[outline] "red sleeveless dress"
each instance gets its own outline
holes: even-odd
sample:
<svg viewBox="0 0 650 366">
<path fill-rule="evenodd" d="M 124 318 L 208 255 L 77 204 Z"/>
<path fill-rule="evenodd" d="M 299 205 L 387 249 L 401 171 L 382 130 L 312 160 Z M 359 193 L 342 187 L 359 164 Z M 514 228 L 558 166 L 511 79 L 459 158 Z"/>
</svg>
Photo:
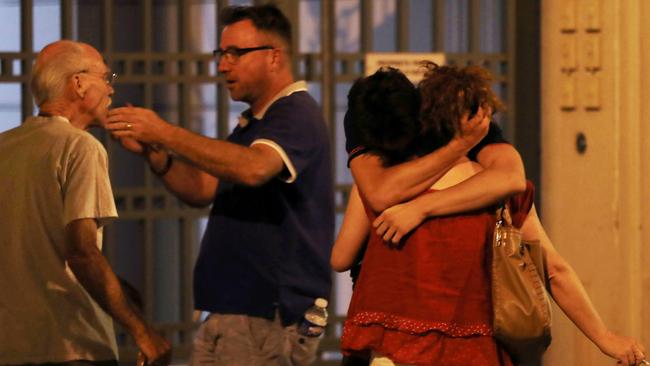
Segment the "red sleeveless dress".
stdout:
<svg viewBox="0 0 650 366">
<path fill-rule="evenodd" d="M 370 237 L 359 277 L 353 293 L 341 339 L 342 353 L 369 356 L 371 351 L 388 358 L 397 363 L 444 366 L 471 365 L 479 366 L 512 365 L 507 353 L 498 346 L 492 336 L 492 316 L 489 269 L 489 249 L 495 224 L 494 207 L 451 216 L 428 219 L 407 237 L 398 248 L 389 246 L 373 231 Z M 509 203 L 514 226 L 521 227 L 533 204 L 534 190 L 532 183 L 528 182 L 526 192 L 510 199 Z M 368 213 L 371 223 L 376 215 Z"/>
</svg>

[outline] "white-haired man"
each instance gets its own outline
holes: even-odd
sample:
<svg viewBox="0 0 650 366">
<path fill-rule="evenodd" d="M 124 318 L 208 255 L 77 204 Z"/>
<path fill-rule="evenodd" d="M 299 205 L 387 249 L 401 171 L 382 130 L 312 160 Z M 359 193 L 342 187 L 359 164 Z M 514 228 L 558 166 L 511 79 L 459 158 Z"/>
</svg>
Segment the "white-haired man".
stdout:
<svg viewBox="0 0 650 366">
<path fill-rule="evenodd" d="M 114 76 L 105 64 L 99 52 L 87 44 L 63 40 L 47 45 L 38 55 L 34 64 L 31 84 L 35 101 L 39 108 L 39 115 L 27 118 L 21 126 L 0 134 L 0 249 L 0 361 L 1 365 L 42 364 L 80 365 L 117 365 L 117 347 L 111 317 L 122 325 L 134 336 L 137 344 L 150 361 L 163 364 L 169 361 L 170 344 L 150 327 L 127 300 L 114 273 L 101 253 L 102 226 L 117 216 L 108 174 L 107 154 L 102 145 L 86 131 L 91 126 L 104 124 L 114 91 L 111 85 Z"/>
</svg>

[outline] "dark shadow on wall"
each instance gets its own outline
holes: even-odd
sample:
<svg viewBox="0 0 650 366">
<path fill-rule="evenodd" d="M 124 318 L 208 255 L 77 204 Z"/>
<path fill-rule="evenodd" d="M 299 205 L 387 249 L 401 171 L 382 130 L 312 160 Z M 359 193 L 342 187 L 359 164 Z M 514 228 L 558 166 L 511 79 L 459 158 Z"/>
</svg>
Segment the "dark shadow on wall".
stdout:
<svg viewBox="0 0 650 366">
<path fill-rule="evenodd" d="M 543 190 L 541 183 L 541 122 L 540 58 L 540 1 L 515 1 L 513 3 L 516 9 L 515 22 L 516 38 L 515 42 L 516 52 L 515 91 L 517 107 L 515 113 L 516 128 L 515 133 L 515 146 L 523 158 L 528 179 L 532 180 L 536 186 L 536 196 L 535 201 L 538 212 L 540 211 L 540 200 Z"/>
</svg>

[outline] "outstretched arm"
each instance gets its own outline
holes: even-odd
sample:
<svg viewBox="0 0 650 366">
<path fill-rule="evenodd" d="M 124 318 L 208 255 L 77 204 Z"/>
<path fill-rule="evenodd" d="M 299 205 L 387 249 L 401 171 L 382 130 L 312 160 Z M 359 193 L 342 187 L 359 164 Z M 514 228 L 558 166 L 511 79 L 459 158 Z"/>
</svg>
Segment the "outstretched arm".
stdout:
<svg viewBox="0 0 650 366">
<path fill-rule="evenodd" d="M 274 148 L 264 144 L 255 144 L 251 146 L 243 146 L 226 141 L 209 138 L 169 123 L 160 118 L 156 113 L 148 109 L 132 107 L 124 107 L 111 110 L 106 127 L 115 136 L 119 138 L 131 138 L 149 145 L 162 145 L 180 155 L 197 168 L 213 176 L 250 186 L 258 186 L 264 184 L 284 171 L 285 165 L 280 155 Z"/>
<path fill-rule="evenodd" d="M 97 234 L 97 225 L 95 219 L 89 219 L 72 220 L 65 228 L 65 235 L 66 243 L 65 258 L 70 268 L 79 282 L 93 299 L 115 320 L 126 328 L 134 338 L 138 346 L 141 350 L 153 364 L 166 365 L 170 360 L 171 345 L 166 340 L 144 322 L 142 318 L 127 300 L 115 274 L 102 254 L 96 244 Z"/>
<path fill-rule="evenodd" d="M 161 179 L 167 189 L 186 204 L 195 207 L 205 207 L 213 202 L 219 182 L 217 178 L 207 173 L 178 157 L 174 157 L 167 151 L 156 145 L 147 145 L 131 138 L 122 137 L 120 140 L 121 145 L 127 150 L 143 156 L 147 161 L 150 166 L 152 172 Z"/>
<path fill-rule="evenodd" d="M 217 178 L 207 173 L 178 157 L 172 157 L 167 151 L 150 149 L 147 153 L 146 158 L 150 165 L 152 170 L 163 182 L 166 188 L 185 203 L 195 207 L 205 207 L 212 203 L 215 197 L 219 181 Z"/>
<path fill-rule="evenodd" d="M 591 302 L 587 293 L 577 275 L 571 266 L 555 249 L 540 222 L 534 206 L 533 206 L 522 228 L 522 240 L 529 241 L 539 240 L 546 255 L 552 297 L 569 319 L 605 354 L 617 360 L 624 365 L 638 365 L 645 359 L 645 348 L 633 338 L 619 335 L 609 330 L 602 320 Z"/>
<path fill-rule="evenodd" d="M 356 185 L 353 185 L 348 202 L 341 228 L 339 232 L 332 251 L 330 262 L 333 269 L 338 272 L 343 272 L 350 269 L 355 263 L 364 244 L 367 240 L 370 228 L 370 225 Z"/>
</svg>

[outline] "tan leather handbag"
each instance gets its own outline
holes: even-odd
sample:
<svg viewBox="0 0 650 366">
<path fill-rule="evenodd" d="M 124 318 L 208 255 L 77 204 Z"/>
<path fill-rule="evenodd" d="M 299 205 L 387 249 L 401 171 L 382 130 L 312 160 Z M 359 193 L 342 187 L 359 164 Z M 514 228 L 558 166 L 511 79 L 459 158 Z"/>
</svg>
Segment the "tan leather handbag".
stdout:
<svg viewBox="0 0 650 366">
<path fill-rule="evenodd" d="M 520 230 L 513 226 L 508 206 L 497 209 L 497 219 L 492 242 L 492 255 L 491 274 L 494 336 L 502 347 L 509 353 L 513 362 L 517 365 L 541 365 L 541 357 L 551 342 L 551 309 L 549 297 L 546 291 L 546 271 L 543 251 L 539 242 L 522 243 Z"/>
</svg>

